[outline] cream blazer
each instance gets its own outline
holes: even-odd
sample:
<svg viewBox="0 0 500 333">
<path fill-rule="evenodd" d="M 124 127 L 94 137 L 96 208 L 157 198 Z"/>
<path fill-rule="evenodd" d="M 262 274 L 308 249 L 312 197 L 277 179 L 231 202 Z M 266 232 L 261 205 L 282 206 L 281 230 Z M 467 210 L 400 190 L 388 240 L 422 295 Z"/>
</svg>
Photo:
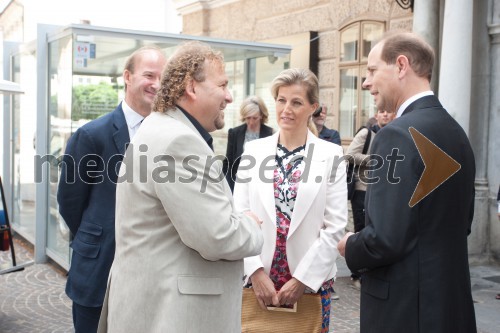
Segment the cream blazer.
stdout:
<svg viewBox="0 0 500 333">
<path fill-rule="evenodd" d="M 308 176 L 300 181 L 298 191 L 287 239 L 287 256 L 291 275 L 316 292 L 325 281 L 336 276 L 337 243 L 343 236 L 348 217 L 347 206 L 346 167 L 343 157 L 343 152 L 341 146 L 319 139 L 309 131 L 306 144 L 306 163 L 304 174 Z M 242 211 L 251 210 L 263 220 L 262 229 L 264 233 L 264 246 L 260 255 L 244 258 L 246 280 L 260 267 L 269 275 L 276 244 L 276 215 L 273 183 L 274 161 L 279 134 L 278 132 L 271 136 L 247 143 L 241 160 L 234 192 L 235 209 Z M 249 156 L 255 159 L 255 166 L 250 168 L 249 162 L 244 160 Z"/>
<path fill-rule="evenodd" d="M 263 242 L 262 232 L 256 222 L 247 216 L 234 210 L 230 189 L 222 173 L 222 162 L 215 160 L 213 153 L 196 129 L 179 109 L 169 110 L 166 114 L 154 112 L 145 119 L 127 150 L 120 171 L 121 180 L 117 183 L 116 220 L 116 252 L 110 275 L 98 332 L 135 333 L 141 332 L 156 333 L 221 332 L 226 333 L 241 332 L 241 287 L 243 275 L 243 258 L 260 253 Z"/>
</svg>

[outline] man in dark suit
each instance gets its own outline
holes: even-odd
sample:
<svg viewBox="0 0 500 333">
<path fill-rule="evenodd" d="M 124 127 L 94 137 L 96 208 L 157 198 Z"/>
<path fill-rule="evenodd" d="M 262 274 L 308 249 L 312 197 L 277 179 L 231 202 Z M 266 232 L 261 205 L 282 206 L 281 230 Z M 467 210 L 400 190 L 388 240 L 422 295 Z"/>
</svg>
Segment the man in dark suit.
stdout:
<svg viewBox="0 0 500 333">
<path fill-rule="evenodd" d="M 344 255 L 349 269 L 364 274 L 361 289 L 361 332 L 400 332 L 411 333 L 476 332 L 475 316 L 472 298 L 468 260 L 467 237 L 470 232 L 474 207 L 474 194 L 475 164 L 472 149 L 464 131 L 442 106 L 429 88 L 435 54 L 428 44 L 412 33 L 392 33 L 385 36 L 371 51 L 368 58 L 367 75 L 363 88 L 369 89 L 379 110 L 397 110 L 397 118 L 378 132 L 371 149 L 371 158 L 379 162 L 369 175 L 370 182 L 366 195 L 366 227 L 356 234 L 347 233 L 338 246 L 340 253 Z"/>
<path fill-rule="evenodd" d="M 326 121 L 327 109 L 325 106 L 320 106 L 313 114 L 312 119 L 318 131 L 318 137 L 322 139 L 336 144 L 341 145 L 341 140 L 339 132 L 333 129 L 330 129 L 323 125 Z"/>
<path fill-rule="evenodd" d="M 166 60 L 160 49 L 148 46 L 135 51 L 126 62 L 123 74 L 125 85 L 125 97 L 115 110 L 79 128 L 69 140 L 63 160 L 61 176 L 57 196 L 59 211 L 69 228 L 73 237 L 71 244 L 73 252 L 65 293 L 73 300 L 73 320 L 76 333 L 87 333 L 96 332 L 106 289 L 106 283 L 115 252 L 115 194 L 117 178 L 117 172 L 127 145 L 144 118 L 150 114 L 153 100 L 160 83 L 161 74 Z"/>
</svg>

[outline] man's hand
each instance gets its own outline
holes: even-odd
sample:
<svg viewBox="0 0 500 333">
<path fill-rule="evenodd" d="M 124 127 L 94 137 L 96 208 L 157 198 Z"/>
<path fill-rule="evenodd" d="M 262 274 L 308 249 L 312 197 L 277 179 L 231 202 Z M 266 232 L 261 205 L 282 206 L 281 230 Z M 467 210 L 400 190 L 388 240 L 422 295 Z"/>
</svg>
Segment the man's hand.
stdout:
<svg viewBox="0 0 500 333">
<path fill-rule="evenodd" d="M 264 272 L 263 268 L 260 268 L 252 274 L 250 278 L 252 285 L 252 289 L 254 290 L 255 294 L 260 306 L 263 310 L 267 310 L 267 305 L 279 306 L 279 302 L 277 294 L 272 281 L 268 275 Z"/>
<path fill-rule="evenodd" d="M 345 251 L 347 239 L 351 236 L 355 234 L 351 232 L 347 232 L 338 244 L 337 247 L 338 250 L 340 254 L 344 257 L 345 257 Z"/>
</svg>

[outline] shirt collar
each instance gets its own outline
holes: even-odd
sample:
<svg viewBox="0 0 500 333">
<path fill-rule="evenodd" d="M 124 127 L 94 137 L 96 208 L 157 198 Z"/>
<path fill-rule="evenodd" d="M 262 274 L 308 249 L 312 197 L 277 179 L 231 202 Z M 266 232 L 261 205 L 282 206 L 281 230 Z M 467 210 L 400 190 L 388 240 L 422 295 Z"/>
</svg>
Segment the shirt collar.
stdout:
<svg viewBox="0 0 500 333">
<path fill-rule="evenodd" d="M 143 116 L 136 112 L 123 100 L 122 103 L 122 107 L 126 121 L 128 127 L 131 129 L 135 128 L 139 123 L 141 123 L 144 118 Z"/>
<path fill-rule="evenodd" d="M 213 139 L 209 132 L 205 130 L 199 122 L 190 114 L 181 107 L 178 105 L 176 105 L 184 114 L 193 125 L 198 131 L 204 140 L 205 140 L 212 151 L 214 150 L 213 145 Z"/>
<path fill-rule="evenodd" d="M 433 92 L 429 90 L 430 91 L 425 91 L 412 96 L 403 103 L 399 108 L 397 113 L 396 118 L 400 117 L 408 106 L 415 101 L 425 96 L 434 95 L 434 93 Z"/>
</svg>

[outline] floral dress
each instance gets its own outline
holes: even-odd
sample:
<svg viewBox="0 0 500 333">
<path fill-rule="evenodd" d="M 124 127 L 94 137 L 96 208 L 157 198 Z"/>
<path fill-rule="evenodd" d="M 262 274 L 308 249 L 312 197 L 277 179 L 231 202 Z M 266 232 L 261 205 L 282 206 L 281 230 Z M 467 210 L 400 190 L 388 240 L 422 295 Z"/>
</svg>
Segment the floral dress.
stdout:
<svg viewBox="0 0 500 333">
<path fill-rule="evenodd" d="M 280 290 L 292 277 L 289 269 L 286 252 L 286 241 L 296 198 L 300 179 L 305 167 L 304 159 L 305 151 L 305 145 L 297 148 L 292 151 L 288 151 L 283 145 L 278 144 L 275 160 L 274 181 L 274 192 L 276 212 L 276 224 L 277 230 L 276 247 L 270 271 L 270 277 L 274 284 L 276 290 Z M 331 292 L 333 289 L 333 279 L 325 282 L 320 289 L 322 301 L 322 332 L 327 333 L 329 329 Z"/>
</svg>

